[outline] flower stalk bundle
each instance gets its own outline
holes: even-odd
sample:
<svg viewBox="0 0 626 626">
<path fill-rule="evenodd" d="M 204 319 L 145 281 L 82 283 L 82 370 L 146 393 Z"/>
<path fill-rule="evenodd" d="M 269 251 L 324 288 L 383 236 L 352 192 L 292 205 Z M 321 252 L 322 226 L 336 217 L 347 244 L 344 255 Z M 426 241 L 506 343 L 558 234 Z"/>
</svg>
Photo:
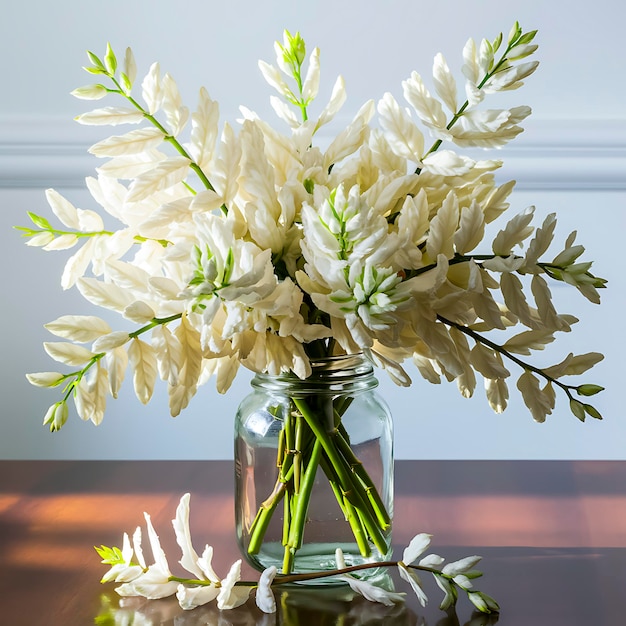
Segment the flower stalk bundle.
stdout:
<svg viewBox="0 0 626 626">
<path fill-rule="evenodd" d="M 509 364 L 520 370 L 516 385 L 534 419 L 542 423 L 555 407 L 557 391 L 562 392 L 577 419 L 602 416 L 586 399 L 603 390 L 598 384 L 568 382 L 603 359 L 601 353 L 570 354 L 554 365 L 539 368 L 530 357 L 578 320 L 554 309 L 549 282 L 568 283 L 596 304 L 606 281 L 591 273 L 591 262 L 580 260 L 584 250 L 572 232 L 557 253 L 550 252 L 555 236 L 555 214 L 533 226 L 533 206 L 505 221 L 491 241 L 485 241 L 487 225 L 504 216 L 515 181 L 497 185 L 493 174 L 503 163 L 494 159 L 475 160 L 450 148 L 501 148 L 520 133 L 531 108 L 487 109 L 483 101 L 495 93 L 517 89 L 536 70 L 534 31 L 524 32 L 516 22 L 508 35 L 477 43 L 471 38 L 463 49 L 463 91 L 441 53 L 434 60 L 431 91 L 416 71 L 402 83 L 403 106 L 390 92 L 364 105 L 324 149 L 316 144 L 321 129 L 335 118 L 347 99 L 343 78 L 337 78 L 327 104 L 315 109 L 320 85 L 320 51 L 308 53 L 302 36 L 287 32 L 275 46 L 276 64 L 258 63 L 264 78 L 277 93 L 270 101 L 285 130 L 277 130 L 244 106 L 238 128 L 219 122 L 219 107 L 203 87 L 193 113 L 182 102 L 175 80 L 155 62 L 140 83 L 131 49 L 119 59 L 109 45 L 102 59 L 90 51 L 86 71 L 100 81 L 73 91 L 78 98 L 95 101 L 112 95 L 125 102 L 78 115 L 79 124 L 139 127 L 97 142 L 89 151 L 105 161 L 85 183 L 101 211 L 79 209 L 53 189 L 46 196 L 60 227 L 31 212 L 32 226 L 19 228 L 30 244 L 50 251 L 79 247 L 64 266 L 62 288 L 76 287 L 89 302 L 120 314 L 135 327 L 115 331 L 99 316 L 67 315 L 45 325 L 59 340 L 44 343 L 47 353 L 71 371 L 28 374 L 32 384 L 62 389 L 61 397 L 47 412 L 43 422 L 56 432 L 66 421 L 71 398 L 81 419 L 102 422 L 108 396 L 116 397 L 129 368 L 138 400 L 148 403 L 158 377 L 168 385 L 170 414 L 179 415 L 206 380 L 215 376 L 218 392 L 227 392 L 240 366 L 258 373 L 310 378 L 314 359 L 359 353 L 405 387 L 412 383 L 404 364 L 411 363 L 428 382 L 455 381 L 462 396 L 471 397 L 482 377 L 488 403 L 496 413 L 507 408 Z M 257 515 L 252 531 L 254 551 L 281 498 L 285 501 L 285 573 L 291 571 L 293 555 L 301 544 L 310 485 L 318 466 L 326 473 L 364 556 L 374 546 L 382 553 L 389 516 L 343 433 L 341 398 L 322 411 L 295 397 L 291 419 L 285 421 L 275 489 Z M 321 413 L 330 413 L 332 428 L 321 428 Z"/>
<path fill-rule="evenodd" d="M 263 396 L 263 401 L 248 411 L 244 409 L 237 417 L 236 456 L 238 463 L 236 490 L 237 509 L 236 524 L 242 527 L 240 538 L 242 549 L 253 565 L 262 568 L 275 559 L 273 546 L 283 545 L 282 574 L 310 569 L 311 549 L 297 561 L 296 556 L 306 540 L 310 549 L 313 543 L 305 527 L 317 526 L 312 534 L 318 542 L 339 541 L 339 536 L 323 537 L 336 518 L 344 519 L 350 529 L 353 542 L 345 556 L 350 563 L 385 559 L 390 553 L 391 505 L 389 483 L 381 479 L 380 473 L 393 471 L 385 453 L 372 447 L 369 453 L 359 446 L 353 435 L 354 416 L 360 424 L 368 418 L 364 413 L 372 405 L 358 397 L 363 388 L 338 390 L 340 383 L 336 376 L 331 384 L 317 372 L 321 361 L 314 361 L 314 371 L 303 388 L 285 376 L 278 379 L 286 386 Z M 268 463 L 256 459 L 264 454 L 256 445 L 255 423 L 267 411 L 278 436 L 262 437 L 259 446 L 276 452 L 276 470 Z M 330 360 L 344 379 L 349 364 L 344 359 Z M 268 529 L 276 513 L 282 514 L 282 531 L 278 528 Z M 316 493 L 326 481 L 330 487 L 328 500 Z M 271 491 L 266 473 L 275 471 L 275 482 Z M 376 433 L 369 430 L 369 442 L 377 440 Z M 357 453 L 368 455 L 367 463 L 362 462 Z M 310 521 L 311 517 L 321 520 L 318 525 Z M 363 369 L 369 373 L 372 368 L 367 364 Z M 368 385 L 377 384 L 369 376 Z M 350 359 L 358 364 L 361 358 Z M 383 444 L 384 451 L 392 446 Z M 246 427 L 250 420 L 252 429 Z M 335 389 L 328 389 L 334 383 Z"/>
</svg>

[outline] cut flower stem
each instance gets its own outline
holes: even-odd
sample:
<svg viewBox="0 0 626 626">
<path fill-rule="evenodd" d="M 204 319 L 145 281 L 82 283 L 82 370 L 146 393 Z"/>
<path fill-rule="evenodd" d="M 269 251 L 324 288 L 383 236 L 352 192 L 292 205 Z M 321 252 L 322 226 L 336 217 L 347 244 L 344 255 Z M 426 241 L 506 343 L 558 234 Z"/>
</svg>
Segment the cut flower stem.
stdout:
<svg viewBox="0 0 626 626">
<path fill-rule="evenodd" d="M 361 556 L 368 558 L 371 554 L 370 541 L 383 556 L 390 549 L 385 535 L 391 526 L 390 516 L 374 483 L 347 441 L 347 434 L 341 422 L 342 416 L 352 402 L 345 395 L 334 398 L 326 393 L 315 397 L 294 397 L 290 400 L 292 407 L 284 421 L 279 438 L 277 465 L 278 475 L 273 491 L 261 504 L 251 525 L 247 552 L 252 555 L 259 553 L 272 517 L 277 513 L 279 501 L 283 500 L 283 538 L 284 554 L 282 574 L 290 574 L 294 566 L 294 559 L 304 540 L 311 495 L 319 469 L 326 477 L 344 516 L 352 531 Z"/>
</svg>

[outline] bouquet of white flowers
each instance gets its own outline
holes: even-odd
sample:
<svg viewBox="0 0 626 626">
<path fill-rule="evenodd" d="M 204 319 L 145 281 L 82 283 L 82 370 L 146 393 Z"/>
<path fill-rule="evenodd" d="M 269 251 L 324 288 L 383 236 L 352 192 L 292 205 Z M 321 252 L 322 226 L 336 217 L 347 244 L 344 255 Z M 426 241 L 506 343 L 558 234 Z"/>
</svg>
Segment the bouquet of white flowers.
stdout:
<svg viewBox="0 0 626 626">
<path fill-rule="evenodd" d="M 472 159 L 441 148 L 446 142 L 465 147 L 499 148 L 518 135 L 531 108 L 481 109 L 485 95 L 519 88 L 539 63 L 524 60 L 535 52 L 534 32 L 524 33 L 516 23 L 507 39 L 467 43 L 463 51 L 466 100 L 461 104 L 454 77 L 442 55 L 435 56 L 433 74 L 436 96 L 431 94 L 416 71 L 401 85 L 410 109 L 402 108 L 391 93 L 364 105 L 324 151 L 314 145 L 315 134 L 337 114 L 347 98 L 342 77 L 337 78 L 329 101 L 315 118 L 309 115 L 320 81 L 319 49 L 312 50 L 304 76 L 305 44 L 300 35 L 285 34 L 284 43 L 276 43 L 276 66 L 259 62 L 264 77 L 280 96 L 271 98 L 272 107 L 291 132 L 280 133 L 245 107 L 238 134 L 227 122 L 219 132 L 218 105 L 203 88 L 193 114 L 183 105 L 174 79 L 154 63 L 141 83 L 142 102 L 133 95 L 137 67 L 129 48 L 120 66 L 110 46 L 102 60 L 90 52 L 88 73 L 111 80 L 111 87 L 99 83 L 74 90 L 75 97 L 96 100 L 115 93 L 131 105 L 99 108 L 76 117 L 79 123 L 93 125 L 141 124 L 141 128 L 97 142 L 89 152 L 107 160 L 86 183 L 91 195 L 118 227 L 109 231 L 97 211 L 78 209 L 53 189 L 46 196 L 62 228 L 31 212 L 33 227 L 20 227 L 31 245 L 57 251 L 83 244 L 68 261 L 62 277 L 63 289 L 76 285 L 88 302 L 115 311 L 140 326 L 134 331 L 113 331 L 107 322 L 94 316 L 63 316 L 45 326 L 64 341 L 44 344 L 52 359 L 79 369 L 68 373 L 48 372 L 28 375 L 34 385 L 65 388 L 63 398 L 51 407 L 44 422 L 57 431 L 67 419 L 67 400 L 73 396 L 79 416 L 98 424 L 103 419 L 107 395 L 116 396 L 129 364 L 137 397 L 148 403 L 158 374 L 168 384 L 171 414 L 177 416 L 208 377 L 216 376 L 218 392 L 227 392 L 240 364 L 257 373 L 309 375 L 312 356 L 362 352 L 403 386 L 412 382 L 401 364 L 411 360 L 426 381 L 455 380 L 463 396 L 473 395 L 477 373 L 483 377 L 489 405 L 499 413 L 508 403 L 506 358 L 522 370 L 517 385 L 535 420 L 543 421 L 555 405 L 555 386 L 564 392 L 576 417 L 599 417 L 597 410 L 575 398 L 600 392 L 600 386 L 564 384 L 562 376 L 582 373 L 602 358 L 600 354 L 568 355 L 561 363 L 541 369 L 515 356 L 543 348 L 559 332 L 568 332 L 576 318 L 555 312 L 546 278 L 571 284 L 594 303 L 606 281 L 590 274 L 591 263 L 577 261 L 584 251 L 572 232 L 555 258 L 542 260 L 555 235 L 556 217 L 550 214 L 539 228 L 532 227 L 532 206 L 505 223 L 484 254 L 473 252 L 483 240 L 486 225 L 502 215 L 515 182 L 495 185 L 494 174 L 502 161 Z M 488 334 L 518 326 L 524 330 L 499 342 Z M 436 139 L 429 149 L 414 116 Z M 530 304 L 520 277 L 529 279 L 534 305 Z M 371 124 L 377 111 L 379 126 Z M 191 126 L 187 142 L 182 133 Z"/>
<path fill-rule="evenodd" d="M 276 46 L 276 65 L 260 62 L 261 73 L 277 93 L 270 102 L 286 131 L 278 131 L 245 107 L 237 130 L 226 122 L 220 127 L 217 103 L 201 88 L 195 112 L 183 105 L 174 79 L 153 63 L 135 95 L 136 65 L 130 48 L 119 61 L 109 45 L 103 59 L 90 52 L 87 72 L 106 81 L 74 90 L 76 97 L 94 101 L 115 94 L 127 105 L 98 108 L 77 117 L 78 123 L 92 125 L 140 125 L 137 129 L 99 141 L 89 151 L 105 160 L 86 185 L 113 228 L 95 211 L 78 209 L 53 189 L 47 191 L 48 202 L 62 226 L 53 226 L 46 218 L 30 213 L 34 226 L 21 228 L 29 244 L 53 251 L 80 246 L 67 263 L 61 281 L 65 290 L 75 285 L 89 302 L 116 312 L 137 325 L 133 330 L 115 330 L 97 316 L 63 316 L 45 326 L 61 340 L 44 344 L 49 355 L 72 371 L 29 374 L 33 385 L 63 388 L 62 397 L 50 407 L 43 421 L 54 431 L 64 426 L 72 396 L 79 416 L 98 425 L 104 417 L 107 396 L 116 396 L 130 366 L 137 398 L 148 403 L 158 376 L 167 383 L 172 416 L 184 409 L 203 382 L 215 375 L 218 392 L 226 393 L 240 365 L 258 373 L 309 378 L 314 359 L 360 353 L 402 385 L 412 384 L 403 364 L 411 362 L 428 382 L 454 381 L 465 398 L 472 395 L 481 376 L 489 405 L 499 413 L 507 407 L 509 363 L 520 369 L 517 386 L 535 421 L 544 421 L 555 405 L 557 389 L 563 392 L 575 417 L 602 417 L 584 398 L 603 390 L 599 385 L 566 382 L 562 378 L 583 373 L 603 357 L 599 354 L 568 355 L 556 365 L 540 368 L 525 358 L 554 340 L 556 333 L 569 331 L 577 318 L 554 310 L 548 281 L 568 282 L 594 303 L 606 281 L 591 274 L 591 263 L 579 260 L 585 249 L 569 234 L 561 251 L 545 259 L 555 235 L 556 219 L 552 214 L 535 228 L 532 206 L 505 222 L 492 240 L 484 244 L 486 226 L 506 212 L 514 182 L 497 185 L 493 174 L 503 164 L 498 160 L 476 160 L 444 146 L 499 148 L 518 135 L 531 108 L 489 109 L 481 105 L 493 93 L 517 89 L 539 64 L 533 60 L 535 31 L 524 33 L 517 22 L 506 37 L 467 43 L 463 50 L 464 88 L 460 96 L 453 73 L 440 53 L 434 59 L 432 93 L 416 71 L 401 84 L 408 109 L 390 93 L 364 104 L 348 124 L 324 149 L 315 144 L 319 130 L 336 116 L 347 98 L 342 77 L 337 78 L 327 104 L 312 113 L 320 82 L 320 53 L 316 47 L 308 57 L 301 35 L 287 32 Z M 302 476 L 309 464 L 327 461 L 340 493 L 369 488 L 366 477 L 346 471 L 323 441 L 321 450 L 301 454 Z M 386 528 L 385 507 L 365 505 L 359 516 L 370 538 Z M 316 439 L 315 418 L 296 404 L 292 411 L 309 424 L 304 440 Z M 432 146 L 425 143 L 424 128 L 433 136 Z"/>
</svg>

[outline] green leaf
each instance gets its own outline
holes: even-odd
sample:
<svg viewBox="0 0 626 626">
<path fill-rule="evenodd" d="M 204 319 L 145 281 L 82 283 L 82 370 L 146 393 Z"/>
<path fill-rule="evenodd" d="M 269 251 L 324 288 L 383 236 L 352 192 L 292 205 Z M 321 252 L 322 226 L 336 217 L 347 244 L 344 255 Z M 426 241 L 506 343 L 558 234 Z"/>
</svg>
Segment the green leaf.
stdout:
<svg viewBox="0 0 626 626">
<path fill-rule="evenodd" d="M 229 283 L 234 269 L 234 256 L 232 247 L 230 247 L 224 265 L 224 272 L 222 280 L 222 285 L 226 287 Z"/>
<path fill-rule="evenodd" d="M 116 547 L 109 547 L 102 545 L 100 547 L 94 546 L 94 548 L 98 554 L 102 559 L 102 563 L 112 565 L 124 563 L 124 561 L 121 550 Z"/>
</svg>

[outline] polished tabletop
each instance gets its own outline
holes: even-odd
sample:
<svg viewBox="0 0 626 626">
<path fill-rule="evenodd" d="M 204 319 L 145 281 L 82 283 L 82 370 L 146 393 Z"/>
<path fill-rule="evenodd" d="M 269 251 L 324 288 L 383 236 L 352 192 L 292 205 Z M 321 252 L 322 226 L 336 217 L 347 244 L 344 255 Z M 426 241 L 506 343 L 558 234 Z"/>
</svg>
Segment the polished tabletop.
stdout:
<svg viewBox="0 0 626 626">
<path fill-rule="evenodd" d="M 432 550 L 451 560 L 476 553 L 483 556 L 478 587 L 500 601 L 501 614 L 489 616 L 478 615 L 466 598 L 460 598 L 455 613 L 440 612 L 441 591 L 429 580 L 423 579 L 430 603 L 423 609 L 408 588 L 396 578 L 396 591 L 407 591 L 406 603 L 390 608 L 360 598 L 349 600 L 346 590 L 292 589 L 277 593 L 278 613 L 270 616 L 262 614 L 251 601 L 239 609 L 220 613 L 214 605 L 183 612 L 174 599 L 151 601 L 119 598 L 113 586 L 98 583 L 105 570 L 92 546 L 121 544 L 122 533 L 143 524 L 143 511 L 149 512 L 175 574 L 179 554 L 170 523 L 182 493 L 191 492 L 191 532 L 198 549 L 207 542 L 215 547 L 214 568 L 223 574 L 238 556 L 234 535 L 232 463 L 221 461 L 0 461 L 0 624 L 9 626 L 156 625 L 195 626 L 262 625 L 287 624 L 297 626 L 378 624 L 428 626 L 580 626 L 626 625 L 626 462 L 562 461 L 401 461 L 396 464 L 394 543 L 397 559 L 412 536 L 419 532 L 433 533 Z M 244 567 L 244 578 L 257 577 Z"/>
</svg>

